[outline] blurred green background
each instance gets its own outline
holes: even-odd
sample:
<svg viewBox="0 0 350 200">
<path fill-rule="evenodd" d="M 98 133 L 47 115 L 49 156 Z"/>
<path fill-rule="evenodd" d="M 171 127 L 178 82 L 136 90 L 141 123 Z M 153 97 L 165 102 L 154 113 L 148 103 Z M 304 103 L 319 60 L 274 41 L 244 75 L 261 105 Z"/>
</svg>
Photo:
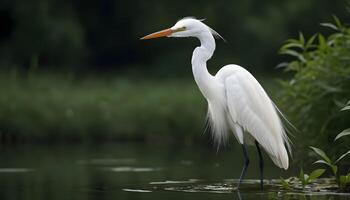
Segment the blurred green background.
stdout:
<svg viewBox="0 0 350 200">
<path fill-rule="evenodd" d="M 278 55 L 278 50 L 285 40 L 291 37 L 297 37 L 300 30 L 306 38 L 316 33 L 331 34 L 332 30 L 320 27 L 320 23 L 332 21 L 332 13 L 346 22 L 349 15 L 346 10 L 347 2 L 342 0 L 333 1 L 325 0 L 263 0 L 211 1 L 140 1 L 124 1 L 102 0 L 98 1 L 18 0 L 1 0 L 0 5 L 0 18 L 1 22 L 0 49 L 0 142 L 8 144 L 23 142 L 88 142 L 123 141 L 181 142 L 189 145 L 195 143 L 210 144 L 210 136 L 203 137 L 201 133 L 205 131 L 206 102 L 199 92 L 192 78 L 190 63 L 192 51 L 199 42 L 194 39 L 161 39 L 153 41 L 140 41 L 139 38 L 149 33 L 172 26 L 176 21 L 186 16 L 193 16 L 206 19 L 206 23 L 220 33 L 227 41 L 218 40 L 217 50 L 212 60 L 209 61 L 209 70 L 214 73 L 225 64 L 234 63 L 241 65 L 254 74 L 285 113 L 289 117 L 289 104 L 294 102 L 280 101 L 282 87 L 276 79 L 289 80 L 294 73 L 284 73 L 282 69 L 276 67 L 279 63 L 292 61 L 291 57 Z M 303 133 L 303 124 L 298 122 L 298 115 L 294 114 L 290 118 Z M 329 136 L 345 127 L 337 127 Z"/>
</svg>

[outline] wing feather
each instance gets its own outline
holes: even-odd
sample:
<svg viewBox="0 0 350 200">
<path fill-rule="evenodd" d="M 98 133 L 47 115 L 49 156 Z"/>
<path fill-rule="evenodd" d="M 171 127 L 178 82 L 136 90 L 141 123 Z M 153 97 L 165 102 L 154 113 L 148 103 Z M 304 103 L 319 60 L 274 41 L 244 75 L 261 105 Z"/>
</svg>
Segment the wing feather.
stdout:
<svg viewBox="0 0 350 200">
<path fill-rule="evenodd" d="M 288 155 L 285 144 L 289 147 L 288 138 L 286 134 L 280 118 L 272 101 L 259 83 L 248 71 L 241 67 L 234 65 L 231 68 L 229 75 L 226 76 L 224 81 L 226 92 L 228 111 L 232 120 L 238 124 L 256 140 L 266 151 L 277 166 L 286 169 L 288 168 Z"/>
</svg>

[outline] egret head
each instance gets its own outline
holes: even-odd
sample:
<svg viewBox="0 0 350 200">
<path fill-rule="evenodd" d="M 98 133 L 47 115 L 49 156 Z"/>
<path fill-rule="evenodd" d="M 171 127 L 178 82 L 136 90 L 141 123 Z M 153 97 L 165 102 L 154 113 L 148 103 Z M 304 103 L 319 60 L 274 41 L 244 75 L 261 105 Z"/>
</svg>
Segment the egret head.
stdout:
<svg viewBox="0 0 350 200">
<path fill-rule="evenodd" d="M 160 31 L 150 34 L 141 38 L 141 40 L 157 38 L 162 37 L 197 37 L 202 34 L 205 33 L 210 33 L 221 38 L 222 38 L 219 34 L 209 27 L 202 22 L 204 20 L 199 20 L 191 17 L 187 17 L 178 21 L 173 27 Z"/>
</svg>

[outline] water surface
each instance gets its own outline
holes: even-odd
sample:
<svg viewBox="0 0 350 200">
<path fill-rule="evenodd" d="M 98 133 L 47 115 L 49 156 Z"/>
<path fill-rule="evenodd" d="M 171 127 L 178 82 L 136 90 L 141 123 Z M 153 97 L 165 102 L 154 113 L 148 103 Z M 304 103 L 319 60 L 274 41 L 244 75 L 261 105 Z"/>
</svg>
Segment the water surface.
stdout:
<svg viewBox="0 0 350 200">
<path fill-rule="evenodd" d="M 7 200 L 32 199 L 38 200 L 87 199 L 146 199 L 152 200 L 163 199 L 189 199 L 193 200 L 214 199 L 306 199 L 350 199 L 346 194 L 332 194 L 325 192 L 310 193 L 288 192 L 277 186 L 272 179 L 277 179 L 281 176 L 287 177 L 295 173 L 292 169 L 286 172 L 274 166 L 264 154 L 266 166 L 265 175 L 267 179 L 265 183 L 265 190 L 261 191 L 259 187 L 256 150 L 253 148 L 249 149 L 251 161 L 246 180 L 238 193 L 235 187 L 242 167 L 242 157 L 240 148 L 234 146 L 218 152 L 214 148 L 201 146 L 187 147 L 180 145 L 146 145 L 139 143 L 129 143 L 125 144 L 73 145 L 28 145 L 4 146 L 0 148 L 0 199 Z"/>
</svg>

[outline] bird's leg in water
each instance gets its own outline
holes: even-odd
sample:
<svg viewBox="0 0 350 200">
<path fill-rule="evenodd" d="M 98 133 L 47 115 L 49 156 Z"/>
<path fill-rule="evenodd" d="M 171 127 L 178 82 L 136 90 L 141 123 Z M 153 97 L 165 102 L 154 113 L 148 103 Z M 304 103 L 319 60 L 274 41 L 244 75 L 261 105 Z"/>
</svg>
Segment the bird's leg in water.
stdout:
<svg viewBox="0 0 350 200">
<path fill-rule="evenodd" d="M 249 159 L 246 149 L 245 144 L 242 144 L 243 153 L 244 157 L 244 163 L 242 171 L 240 177 L 239 182 L 237 186 L 237 188 L 238 190 L 241 183 L 245 176 L 246 171 L 249 164 Z"/>
<path fill-rule="evenodd" d="M 264 163 L 262 154 L 260 149 L 259 144 L 256 140 L 255 143 L 258 153 L 259 157 L 259 161 L 260 177 L 260 184 L 262 190 L 263 188 L 263 181 L 264 177 L 263 175 Z"/>
</svg>

